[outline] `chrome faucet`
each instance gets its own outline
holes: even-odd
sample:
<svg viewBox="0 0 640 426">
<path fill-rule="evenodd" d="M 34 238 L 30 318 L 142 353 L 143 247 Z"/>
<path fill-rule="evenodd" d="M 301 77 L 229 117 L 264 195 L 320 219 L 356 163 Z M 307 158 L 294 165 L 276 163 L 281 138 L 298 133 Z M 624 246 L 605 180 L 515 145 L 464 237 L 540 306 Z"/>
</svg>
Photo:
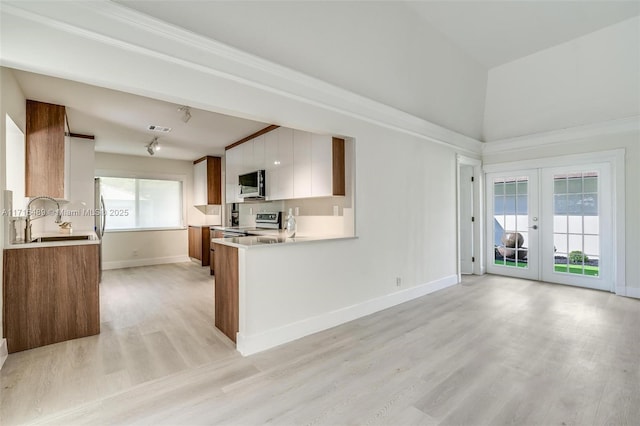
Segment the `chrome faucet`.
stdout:
<svg viewBox="0 0 640 426">
<path fill-rule="evenodd" d="M 51 197 L 45 196 L 37 196 L 30 200 L 27 206 L 26 224 L 25 231 L 25 243 L 31 242 L 31 236 L 32 238 L 31 229 L 31 222 L 37 218 L 31 219 L 31 206 L 34 201 L 40 200 L 44 200 L 51 201 L 55 203 L 57 207 L 57 211 L 55 221 L 55 223 L 61 223 L 62 221 L 60 205 L 58 201 Z M 43 216 L 39 216 L 38 218 L 42 217 L 46 216 L 46 212 Z"/>
</svg>

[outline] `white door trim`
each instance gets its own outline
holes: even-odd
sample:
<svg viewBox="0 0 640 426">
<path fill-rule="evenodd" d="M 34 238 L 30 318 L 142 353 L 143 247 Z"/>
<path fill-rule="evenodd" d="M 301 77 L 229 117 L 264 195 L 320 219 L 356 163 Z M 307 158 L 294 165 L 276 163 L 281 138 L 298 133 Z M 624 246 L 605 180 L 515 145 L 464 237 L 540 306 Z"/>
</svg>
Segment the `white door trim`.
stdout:
<svg viewBox="0 0 640 426">
<path fill-rule="evenodd" d="M 610 164 L 610 170 L 613 186 L 611 195 L 612 199 L 613 212 L 612 216 L 613 240 L 612 244 L 613 250 L 613 275 L 612 279 L 615 293 L 621 295 L 627 294 L 626 284 L 625 261 L 624 255 L 625 251 L 625 148 L 595 152 L 544 158 L 538 158 L 519 161 L 483 165 L 483 173 L 504 172 L 536 168 L 571 166 L 605 162 Z"/>
<path fill-rule="evenodd" d="M 469 165 L 473 167 L 474 171 L 473 198 L 473 207 L 476 217 L 473 233 L 475 261 L 473 267 L 473 275 L 481 275 L 485 273 L 484 234 L 484 176 L 482 172 L 482 164 L 481 160 L 457 154 L 456 157 L 456 178 L 457 182 L 456 187 L 457 192 L 456 196 L 457 216 L 457 269 L 458 281 L 461 282 L 461 252 L 460 248 L 461 244 L 460 239 L 461 235 L 460 198 L 460 165 Z"/>
</svg>

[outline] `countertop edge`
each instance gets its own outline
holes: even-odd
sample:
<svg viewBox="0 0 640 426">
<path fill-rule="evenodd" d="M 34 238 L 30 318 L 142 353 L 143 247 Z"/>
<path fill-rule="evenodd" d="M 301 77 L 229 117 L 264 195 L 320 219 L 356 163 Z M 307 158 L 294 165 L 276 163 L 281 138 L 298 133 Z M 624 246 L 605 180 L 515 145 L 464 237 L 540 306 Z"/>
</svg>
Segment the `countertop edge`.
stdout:
<svg viewBox="0 0 640 426">
<path fill-rule="evenodd" d="M 101 243 L 101 240 L 99 239 L 94 231 L 79 231 L 71 234 L 72 235 L 89 235 L 93 237 L 88 240 L 53 241 L 51 242 L 25 243 L 10 243 L 4 246 L 4 250 L 13 249 L 25 249 L 34 248 L 59 247 L 81 245 L 97 245 Z M 43 236 L 63 236 L 66 234 L 46 233 L 35 236 L 34 239 Z"/>
<path fill-rule="evenodd" d="M 251 249 L 263 247 L 280 247 L 295 244 L 304 244 L 330 241 L 353 240 L 360 238 L 357 236 L 338 236 L 334 237 L 299 237 L 300 239 L 292 238 L 294 239 L 287 239 L 287 241 L 278 243 L 270 243 L 250 245 L 235 243 L 226 238 L 222 238 L 212 239 L 211 242 L 215 244 L 220 244 L 242 249 Z M 252 238 L 251 237 L 244 237 L 246 238 Z"/>
</svg>

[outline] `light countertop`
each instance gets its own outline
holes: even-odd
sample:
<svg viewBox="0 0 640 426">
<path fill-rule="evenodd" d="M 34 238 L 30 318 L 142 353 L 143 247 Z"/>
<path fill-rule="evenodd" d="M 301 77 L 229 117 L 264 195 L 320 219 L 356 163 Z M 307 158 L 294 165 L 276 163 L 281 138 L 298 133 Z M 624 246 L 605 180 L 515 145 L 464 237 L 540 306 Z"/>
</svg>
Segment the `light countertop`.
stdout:
<svg viewBox="0 0 640 426">
<path fill-rule="evenodd" d="M 212 239 L 212 243 L 215 243 L 244 249 L 256 247 L 275 247 L 284 245 L 314 242 L 322 241 L 335 240 L 353 239 L 357 237 L 341 236 L 324 236 L 302 237 L 287 238 L 282 231 L 276 235 L 253 235 L 241 237 L 231 237 Z"/>
<path fill-rule="evenodd" d="M 75 230 L 70 234 L 72 236 L 83 236 L 88 235 L 90 239 L 80 240 L 59 241 L 26 243 L 20 243 L 8 244 L 4 249 L 20 249 L 31 248 L 50 247 L 67 246 L 100 244 L 100 240 L 93 230 Z M 69 235 L 57 232 L 51 232 L 47 233 L 41 233 L 32 235 L 34 239 L 42 237 L 64 237 Z"/>
</svg>

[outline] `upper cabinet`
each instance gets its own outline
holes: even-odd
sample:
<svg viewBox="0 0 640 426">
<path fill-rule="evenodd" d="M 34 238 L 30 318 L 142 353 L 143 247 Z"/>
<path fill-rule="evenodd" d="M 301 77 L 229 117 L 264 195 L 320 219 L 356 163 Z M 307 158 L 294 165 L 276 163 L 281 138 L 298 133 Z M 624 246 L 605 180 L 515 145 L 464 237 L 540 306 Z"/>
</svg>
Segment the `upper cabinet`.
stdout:
<svg viewBox="0 0 640 426">
<path fill-rule="evenodd" d="M 65 107 L 63 106 L 28 100 L 26 104 L 26 166 L 25 197 L 34 197 L 43 195 L 60 199 L 68 199 L 69 153 L 69 142 L 65 135 Z"/>
<path fill-rule="evenodd" d="M 194 183 L 193 204 L 197 206 L 208 205 L 222 205 L 221 186 L 221 157 L 207 156 L 194 161 Z"/>
<path fill-rule="evenodd" d="M 271 132 L 265 134 L 265 146 L 266 196 L 267 200 L 276 200 L 289 199 L 294 197 L 294 190 L 293 179 L 294 175 L 293 164 L 293 130 L 281 127 Z"/>
<path fill-rule="evenodd" d="M 344 139 L 286 128 L 280 127 L 236 144 L 226 150 L 226 203 L 240 202 L 238 180 L 239 175 L 261 169 L 265 169 L 266 193 L 266 200 L 278 200 L 316 197 L 339 196 L 345 195 L 345 156 Z"/>
<path fill-rule="evenodd" d="M 239 196 L 239 183 L 238 178 L 243 169 L 243 151 L 239 145 L 238 147 L 231 149 L 225 151 L 225 175 L 226 189 L 225 193 L 226 203 L 234 203 L 242 201 Z"/>
</svg>

